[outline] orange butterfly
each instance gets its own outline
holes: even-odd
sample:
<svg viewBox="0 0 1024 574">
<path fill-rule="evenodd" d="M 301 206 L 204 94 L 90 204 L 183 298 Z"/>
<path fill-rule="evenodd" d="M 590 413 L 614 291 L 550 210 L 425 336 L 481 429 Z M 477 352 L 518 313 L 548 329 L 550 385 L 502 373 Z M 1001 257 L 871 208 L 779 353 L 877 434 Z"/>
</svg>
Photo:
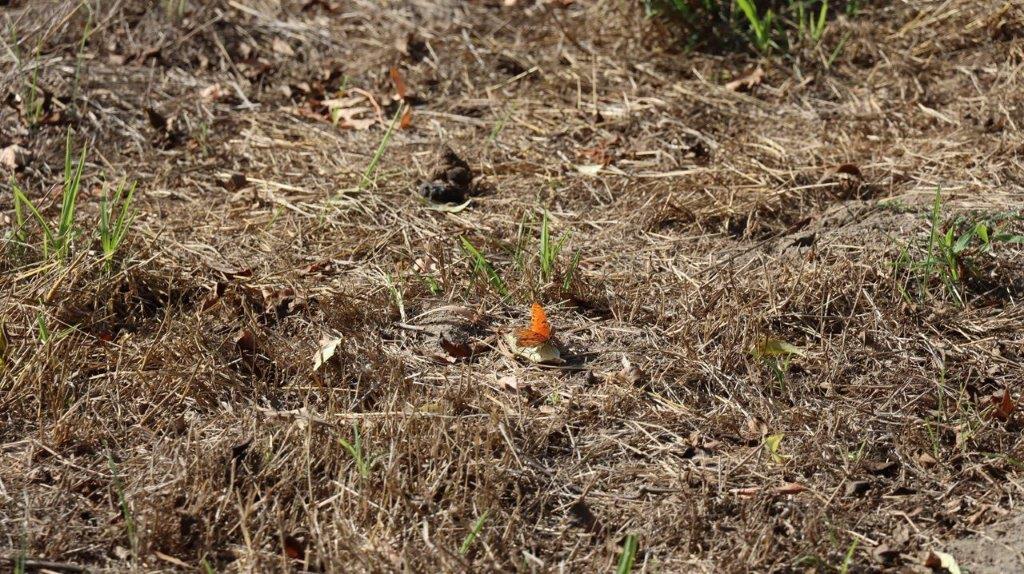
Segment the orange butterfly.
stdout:
<svg viewBox="0 0 1024 574">
<path fill-rule="evenodd" d="M 531 311 L 531 324 L 529 328 L 520 330 L 517 337 L 517 344 L 521 347 L 536 347 L 550 340 L 553 334 L 552 328 L 541 305 L 535 302 L 532 306 Z"/>
</svg>

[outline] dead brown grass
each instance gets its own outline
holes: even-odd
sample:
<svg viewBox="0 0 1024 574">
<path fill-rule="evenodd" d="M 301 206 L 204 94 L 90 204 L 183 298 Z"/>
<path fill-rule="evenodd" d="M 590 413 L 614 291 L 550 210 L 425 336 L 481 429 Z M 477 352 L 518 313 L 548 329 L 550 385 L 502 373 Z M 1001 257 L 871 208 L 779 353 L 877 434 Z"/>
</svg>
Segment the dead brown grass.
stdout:
<svg viewBox="0 0 1024 574">
<path fill-rule="evenodd" d="M 944 226 L 960 217 L 997 219 L 1019 233 L 1024 8 L 1012 2 L 931 1 L 868 8 L 832 23 L 821 46 L 763 61 L 766 76 L 748 94 L 723 86 L 754 63 L 746 54 L 684 54 L 630 3 L 259 1 L 15 3 L 4 9 L 0 82 L 10 105 L 0 111 L 0 148 L 16 143 L 32 153 L 16 173 L 4 174 L 0 315 L 7 338 L 0 384 L 0 559 L 53 570 L 87 567 L 96 571 L 612 571 L 626 534 L 637 534 L 637 571 L 837 571 L 852 547 L 851 571 L 920 571 L 926 553 L 1021 509 L 1021 413 L 993 418 L 991 396 L 1007 389 L 1019 401 L 1023 354 L 1020 245 L 1002 244 L 972 260 L 979 270 L 957 307 L 936 283 L 925 297 L 893 264 L 905 246 L 919 257 L 938 185 L 946 198 Z M 60 181 L 65 130 L 90 146 L 79 223 L 83 231 L 68 262 L 44 261 L 31 222 L 21 243 L 7 176 L 14 177 L 49 218 L 60 204 L 46 190 Z M 385 129 L 344 130 L 327 122 L 324 101 L 357 87 L 373 97 L 386 121 L 398 108 L 389 70 L 396 65 L 412 91 L 412 124 L 396 133 L 370 186 L 359 185 Z M 104 272 L 93 240 L 101 190 L 122 177 L 139 181 L 138 216 L 113 273 Z M 569 361 L 560 369 L 523 365 L 500 347 L 500 335 L 525 322 L 530 300 L 543 301 Z M 416 195 L 442 143 L 455 149 L 478 175 L 471 203 L 462 210 L 437 210 Z M 535 255 L 545 209 L 557 236 L 571 233 L 554 280 L 543 285 Z M 806 348 L 780 378 L 751 351 L 767 338 Z M 465 237 L 491 260 L 510 291 L 506 298 L 475 273 L 458 239 Z M 39 117 L 26 113 L 24 97 L 32 79 L 49 95 Z M 317 371 L 312 360 L 324 336 L 342 339 L 335 357 Z M 342 444 L 359 434 L 365 458 L 362 469 Z M 580 266 L 570 285 L 561 284 L 574 252 Z M 776 457 L 765 447 L 765 436 L 784 434 Z M 480 516 L 484 525 L 465 553 L 459 551 Z M 825 64 L 842 37 L 847 39 L 834 64 Z M 595 176 L 577 166 L 603 164 Z"/>
</svg>

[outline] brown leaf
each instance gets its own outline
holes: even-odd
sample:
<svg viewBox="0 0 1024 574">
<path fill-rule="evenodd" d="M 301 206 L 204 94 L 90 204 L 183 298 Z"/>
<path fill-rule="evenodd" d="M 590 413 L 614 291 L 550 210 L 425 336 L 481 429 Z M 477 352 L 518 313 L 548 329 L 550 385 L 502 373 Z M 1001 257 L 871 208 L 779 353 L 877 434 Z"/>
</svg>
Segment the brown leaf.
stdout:
<svg viewBox="0 0 1024 574">
<path fill-rule="evenodd" d="M 234 343 L 237 349 L 246 354 L 254 354 L 256 351 L 256 341 L 252 332 L 247 329 L 242 329 L 235 335 Z"/>
<path fill-rule="evenodd" d="M 301 272 L 304 274 L 315 274 L 323 272 L 329 269 L 333 266 L 333 261 L 329 260 L 321 260 L 310 264 Z"/>
<path fill-rule="evenodd" d="M 464 341 L 453 341 L 444 336 L 440 337 L 440 346 L 451 356 L 456 359 L 465 359 L 473 355 L 473 350 L 470 344 Z"/>
<path fill-rule="evenodd" d="M 398 98 L 402 100 L 406 99 L 408 91 L 405 83 L 399 70 L 396 66 L 392 66 L 389 71 L 391 79 L 396 91 Z"/>
<path fill-rule="evenodd" d="M 798 483 L 785 483 L 780 486 L 767 489 L 760 487 L 751 487 L 730 489 L 730 492 L 744 498 L 748 498 L 762 494 L 770 494 L 774 496 L 791 495 L 800 493 L 806 491 L 807 487 Z"/>
<path fill-rule="evenodd" d="M 846 174 L 854 177 L 860 180 L 864 180 L 863 175 L 859 167 L 853 164 L 847 163 L 839 166 L 835 171 L 838 174 Z"/>
<path fill-rule="evenodd" d="M 738 488 L 732 489 L 729 491 L 743 498 L 747 498 L 755 496 L 761 492 L 761 489 L 758 487 L 747 487 L 743 488 Z"/>
<path fill-rule="evenodd" d="M 250 278 L 253 274 L 253 270 L 251 267 L 238 269 L 232 267 L 222 266 L 214 262 L 207 262 L 209 267 L 223 275 L 225 279 Z"/>
<path fill-rule="evenodd" d="M 777 487 L 772 490 L 773 494 L 778 495 L 788 495 L 801 493 L 807 490 L 805 486 L 798 483 L 786 483 L 781 486 Z"/>
<path fill-rule="evenodd" d="M 759 65 L 756 68 L 733 80 L 725 84 L 725 88 L 732 91 L 748 91 L 762 82 L 765 74 L 763 67 Z"/>
<path fill-rule="evenodd" d="M 930 551 L 924 562 L 924 566 L 937 570 L 941 570 L 953 574 L 960 574 L 960 570 L 955 558 L 951 555 L 946 553 L 934 551 Z"/>
<path fill-rule="evenodd" d="M 498 381 L 499 384 L 513 391 L 518 391 L 524 389 L 526 385 L 523 384 L 518 378 L 513 375 L 507 375 L 499 378 Z"/>
<path fill-rule="evenodd" d="M 168 127 L 168 119 L 163 115 L 151 107 L 144 108 L 151 127 L 160 132 L 166 131 Z"/>
<path fill-rule="evenodd" d="M 222 183 L 222 185 L 228 192 L 234 192 L 242 189 L 247 186 L 248 181 L 245 175 L 238 173 L 236 173 L 231 175 L 229 179 Z M 251 276 L 251 269 L 250 274 Z"/>
<path fill-rule="evenodd" d="M 294 560 L 304 560 L 306 551 L 305 544 L 294 536 L 288 535 L 284 537 L 284 553 L 290 558 Z"/>
<path fill-rule="evenodd" d="M 867 472 L 878 475 L 891 476 L 895 475 L 898 471 L 899 467 L 899 463 L 895 461 L 864 461 L 862 465 Z"/>
<path fill-rule="evenodd" d="M 409 128 L 412 122 L 412 112 L 411 107 L 406 107 L 402 116 L 399 124 L 399 128 L 403 130 Z"/>
<path fill-rule="evenodd" d="M 1004 391 L 1000 394 L 998 393 L 991 398 L 994 406 L 991 416 L 999 420 L 1004 421 L 1009 419 L 1015 407 L 1010 395 L 1008 388 L 1004 388 Z"/>
<path fill-rule="evenodd" d="M 866 492 L 871 489 L 871 483 L 868 481 L 853 481 L 847 483 L 845 489 L 845 496 L 850 497 L 863 495 Z"/>
</svg>

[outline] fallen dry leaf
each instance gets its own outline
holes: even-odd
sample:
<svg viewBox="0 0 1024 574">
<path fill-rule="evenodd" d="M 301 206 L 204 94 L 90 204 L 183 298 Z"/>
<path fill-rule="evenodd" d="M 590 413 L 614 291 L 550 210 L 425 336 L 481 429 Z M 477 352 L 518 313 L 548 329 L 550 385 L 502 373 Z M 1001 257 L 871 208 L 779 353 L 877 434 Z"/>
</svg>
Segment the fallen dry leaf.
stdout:
<svg viewBox="0 0 1024 574">
<path fill-rule="evenodd" d="M 229 92 L 222 87 L 219 83 L 214 83 L 201 90 L 200 95 L 201 99 L 207 102 L 214 102 L 222 99 L 229 95 Z"/>
<path fill-rule="evenodd" d="M 249 183 L 245 175 L 238 173 L 234 173 L 227 180 L 222 183 L 222 185 L 228 192 L 234 192 L 243 189 Z"/>
<path fill-rule="evenodd" d="M 725 84 L 725 88 L 732 91 L 748 91 L 762 82 L 765 74 L 763 67 L 759 65 L 756 68 L 737 78 Z"/>
<path fill-rule="evenodd" d="M 513 391 L 519 391 L 526 387 L 524 385 L 515 375 L 504 375 L 506 376 L 499 377 L 497 381 L 499 385 Z"/>
<path fill-rule="evenodd" d="M 291 46 L 281 38 L 274 38 L 272 42 L 272 47 L 273 51 L 279 54 L 286 56 L 294 56 L 295 53 Z"/>
<path fill-rule="evenodd" d="M 761 487 L 757 487 L 735 488 L 730 490 L 730 492 L 744 498 L 748 498 L 762 494 L 769 494 L 774 496 L 791 495 L 800 493 L 808 490 L 805 486 L 798 483 L 784 483 L 782 485 L 768 489 Z"/>
<path fill-rule="evenodd" d="M 294 537 L 289 535 L 284 537 L 284 550 L 287 557 L 296 560 L 304 560 L 305 556 L 305 543 Z"/>
<path fill-rule="evenodd" d="M 323 101 L 329 112 L 331 122 L 341 127 L 359 130 L 365 130 L 377 123 L 378 119 L 374 116 L 366 117 L 367 114 L 372 114 L 374 108 L 359 104 L 365 101 L 364 96 L 352 96 L 344 98 L 332 99 Z"/>
<path fill-rule="evenodd" d="M 786 483 L 781 486 L 774 488 L 772 492 L 777 495 L 784 495 L 797 494 L 808 490 L 805 486 L 798 483 Z"/>
<path fill-rule="evenodd" d="M 1004 421 L 1009 419 L 1015 407 L 1007 387 L 1001 394 L 997 394 L 992 397 L 992 401 L 994 406 L 991 416 L 999 420 Z"/>
<path fill-rule="evenodd" d="M 191 566 L 187 563 L 179 559 L 169 555 L 154 550 L 153 555 L 159 559 L 187 570 L 191 569 Z"/>
<path fill-rule="evenodd" d="M 459 359 L 465 359 L 471 357 L 473 353 L 472 345 L 464 341 L 453 341 L 444 336 L 440 338 L 440 345 L 452 358 Z"/>
<path fill-rule="evenodd" d="M 235 346 L 242 352 L 246 354 L 254 354 L 256 351 L 256 341 L 252 331 L 245 329 L 241 329 L 236 335 L 234 341 Z"/>
<path fill-rule="evenodd" d="M 840 166 L 835 170 L 837 174 L 844 174 L 849 175 L 857 179 L 864 180 L 863 175 L 859 167 L 853 164 L 847 163 Z"/>
<path fill-rule="evenodd" d="M 12 171 L 18 170 L 24 167 L 31 158 L 30 152 L 26 149 L 16 144 L 12 144 L 0 150 L 0 166 Z"/>
<path fill-rule="evenodd" d="M 955 559 L 952 555 L 946 553 L 935 551 L 930 551 L 923 564 L 927 567 L 934 569 L 940 569 L 944 570 L 950 574 L 961 574 L 961 571 Z"/>
<path fill-rule="evenodd" d="M 334 338 L 325 336 L 325 337 L 321 339 L 321 346 L 314 358 L 314 362 L 313 371 L 317 370 L 334 356 L 341 341 L 340 337 Z"/>
<path fill-rule="evenodd" d="M 396 91 L 397 98 L 401 100 L 405 100 L 407 96 L 408 90 L 400 71 L 396 66 L 392 66 L 389 71 L 391 79 Z"/>
</svg>

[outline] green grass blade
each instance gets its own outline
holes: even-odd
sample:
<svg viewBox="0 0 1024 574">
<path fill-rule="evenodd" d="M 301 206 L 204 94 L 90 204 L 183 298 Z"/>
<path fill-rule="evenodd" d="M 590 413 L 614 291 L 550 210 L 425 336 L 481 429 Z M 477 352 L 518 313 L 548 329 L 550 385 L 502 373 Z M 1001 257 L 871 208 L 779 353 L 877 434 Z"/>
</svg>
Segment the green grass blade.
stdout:
<svg viewBox="0 0 1024 574">
<path fill-rule="evenodd" d="M 464 237 L 460 236 L 461 245 L 463 249 L 472 259 L 474 272 L 479 273 L 484 275 L 490 285 L 503 297 L 508 297 L 508 290 L 506 285 L 498 273 L 482 253 L 473 246 L 471 242 Z"/>
<path fill-rule="evenodd" d="M 490 511 L 485 511 L 474 523 L 471 530 L 464 539 L 459 549 L 460 556 L 468 553 L 473 543 L 480 533 Z"/>
<path fill-rule="evenodd" d="M 581 254 L 581 250 L 576 250 L 563 279 L 562 287 L 563 291 L 568 291 L 573 283 L 580 260 Z"/>
<path fill-rule="evenodd" d="M 828 10 L 828 0 L 824 0 L 822 4 L 818 19 L 813 34 L 815 41 L 819 41 L 823 35 L 825 29 Z"/>
<path fill-rule="evenodd" d="M 626 538 L 621 556 L 616 570 L 616 574 L 628 574 L 632 571 L 638 546 L 637 538 L 634 534 L 630 534 Z"/>
<path fill-rule="evenodd" d="M 48 258 L 50 249 L 54 242 L 53 232 L 43 216 L 36 207 L 17 184 L 12 184 L 12 191 L 15 197 L 15 201 L 26 207 L 40 225 L 44 236 L 43 241 L 43 248 L 44 258 Z"/>
<path fill-rule="evenodd" d="M 369 184 L 374 182 L 373 177 L 377 170 L 382 157 L 392 137 L 398 122 L 404 113 L 407 105 L 403 102 L 398 108 L 389 125 L 368 166 L 362 175 L 358 188 L 362 191 Z"/>
</svg>

